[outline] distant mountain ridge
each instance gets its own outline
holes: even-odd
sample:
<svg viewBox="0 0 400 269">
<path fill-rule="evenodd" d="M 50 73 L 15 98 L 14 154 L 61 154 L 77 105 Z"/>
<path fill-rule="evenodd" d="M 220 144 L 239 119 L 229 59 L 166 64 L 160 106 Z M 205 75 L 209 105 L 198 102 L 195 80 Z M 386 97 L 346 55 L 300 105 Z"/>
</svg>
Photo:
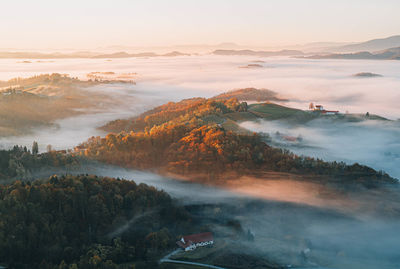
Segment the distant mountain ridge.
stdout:
<svg viewBox="0 0 400 269">
<path fill-rule="evenodd" d="M 384 50 L 391 48 L 400 47 L 400 35 L 394 35 L 396 36 L 392 36 L 385 38 L 375 39 L 364 42 L 337 47 L 336 48 L 332 48 L 332 51 L 339 53 L 340 52 L 344 53 L 347 52 L 368 51 L 370 52 Z"/>
<path fill-rule="evenodd" d="M 273 56 L 296 56 L 305 54 L 301 51 L 297 50 L 290 50 L 270 51 L 264 51 L 244 50 L 216 50 L 212 52 L 212 54 L 219 55 L 228 55 L 226 56 L 233 55 L 242 55 L 266 57 Z"/>
<path fill-rule="evenodd" d="M 166 56 L 170 57 L 181 56 L 188 56 L 191 54 L 182 53 L 177 51 L 173 51 L 165 54 L 158 54 L 151 52 L 136 53 L 130 54 L 126 52 L 120 52 L 108 54 L 102 54 L 91 57 L 93 58 L 120 58 L 139 57 L 151 57 Z"/>
<path fill-rule="evenodd" d="M 141 57 L 154 57 L 165 56 L 169 57 L 182 56 L 188 56 L 191 54 L 182 53 L 178 51 L 173 51 L 168 53 L 162 54 L 157 54 L 153 52 L 133 53 L 128 53 L 123 51 L 119 52 L 112 53 L 102 54 L 90 52 L 84 52 L 62 53 L 52 53 L 30 52 L 0 52 L 0 58 L 7 59 L 51 59 L 74 58 L 118 58 Z"/>
<path fill-rule="evenodd" d="M 400 60 L 400 47 L 395 47 L 397 48 L 392 48 L 381 51 L 378 51 L 373 53 L 365 51 L 358 52 L 354 53 L 334 54 L 319 55 L 315 55 L 307 57 L 305 58 L 316 59 L 360 59 L 381 60 Z"/>
</svg>

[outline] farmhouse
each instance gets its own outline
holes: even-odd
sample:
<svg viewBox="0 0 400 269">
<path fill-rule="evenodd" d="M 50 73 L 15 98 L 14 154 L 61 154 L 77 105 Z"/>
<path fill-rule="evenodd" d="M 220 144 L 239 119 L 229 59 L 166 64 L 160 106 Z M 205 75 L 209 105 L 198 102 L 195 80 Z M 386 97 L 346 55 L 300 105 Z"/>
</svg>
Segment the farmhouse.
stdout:
<svg viewBox="0 0 400 269">
<path fill-rule="evenodd" d="M 206 233 L 202 233 L 196 234 L 183 236 L 180 240 L 176 242 L 178 246 L 185 250 L 186 251 L 190 251 L 202 246 L 213 245 L 214 242 L 212 233 L 210 232 L 204 232 Z"/>
<path fill-rule="evenodd" d="M 293 136 L 284 135 L 284 136 L 281 137 L 286 141 L 291 142 L 297 142 L 298 140 L 298 138 Z"/>
<path fill-rule="evenodd" d="M 340 112 L 338 111 L 325 110 L 323 106 L 321 105 L 316 105 L 314 109 L 313 110 L 314 112 L 318 112 L 322 114 L 331 115 L 336 115 Z"/>
</svg>

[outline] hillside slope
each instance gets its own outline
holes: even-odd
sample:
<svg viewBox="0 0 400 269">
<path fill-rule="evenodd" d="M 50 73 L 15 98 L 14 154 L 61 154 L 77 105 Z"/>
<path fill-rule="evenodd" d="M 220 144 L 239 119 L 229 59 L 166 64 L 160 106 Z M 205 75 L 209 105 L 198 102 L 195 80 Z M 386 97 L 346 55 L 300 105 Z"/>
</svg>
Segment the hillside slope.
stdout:
<svg viewBox="0 0 400 269">
<path fill-rule="evenodd" d="M 245 102 L 241 103 L 236 99 L 222 100 L 196 98 L 174 103 L 170 103 L 156 108 L 130 120 L 115 121 L 103 127 L 114 132 L 103 138 L 99 137 L 94 137 L 74 149 L 79 154 L 99 161 L 127 167 L 158 171 L 160 173 L 172 173 L 203 181 L 218 181 L 226 172 L 234 172 L 240 174 L 253 174 L 254 172 L 273 171 L 312 175 L 321 175 L 346 183 L 357 183 L 371 187 L 382 182 L 397 182 L 386 174 L 358 164 L 350 165 L 334 162 L 330 163 L 317 159 L 296 155 L 286 150 L 272 147 L 267 144 L 269 137 L 250 133 L 245 130 L 241 130 L 236 121 L 261 118 L 307 121 L 320 116 L 316 114 L 272 104 L 256 104 L 248 106 Z"/>
<path fill-rule="evenodd" d="M 152 187 L 143 184 L 137 185 L 132 181 L 92 176 L 53 176 L 46 180 L 38 180 L 28 183 L 17 181 L 8 185 L 0 185 L 0 207 L 2 214 L 2 218 L 0 222 L 0 261 L 6 263 L 11 268 L 69 268 L 104 268 L 116 268 L 117 264 L 129 262 L 139 262 L 146 263 L 150 266 L 156 264 L 156 258 L 164 251 L 169 249 L 175 245 L 175 238 L 179 232 L 185 231 L 185 223 L 190 222 L 190 217 L 184 209 L 175 205 L 169 195 Z M 123 225 L 134 219 L 137 224 L 121 229 Z"/>
<path fill-rule="evenodd" d="M 396 36 L 392 36 L 385 38 L 375 39 L 364 42 L 353 44 L 343 46 L 335 48 L 334 49 L 335 51 L 340 52 L 346 52 L 367 51 L 371 52 L 375 51 L 384 50 L 395 47 L 400 47 L 400 35 L 394 35 Z"/>
<path fill-rule="evenodd" d="M 396 47 L 384 50 L 371 53 L 372 52 L 364 51 L 352 53 L 334 54 L 320 55 L 316 55 L 307 57 L 307 58 L 314 59 L 350 59 L 354 60 L 358 59 L 377 60 L 400 60 L 400 47 Z"/>
</svg>

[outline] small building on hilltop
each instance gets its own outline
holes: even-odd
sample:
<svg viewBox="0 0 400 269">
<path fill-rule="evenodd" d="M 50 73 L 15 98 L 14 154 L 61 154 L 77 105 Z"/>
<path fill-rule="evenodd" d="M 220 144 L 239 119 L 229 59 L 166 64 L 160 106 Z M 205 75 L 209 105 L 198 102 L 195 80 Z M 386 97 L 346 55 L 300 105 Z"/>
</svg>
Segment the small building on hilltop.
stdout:
<svg viewBox="0 0 400 269">
<path fill-rule="evenodd" d="M 198 247 L 206 246 L 210 246 L 214 244 L 213 234 L 210 232 L 207 232 L 203 233 L 188 235 L 182 237 L 181 240 L 177 241 L 177 245 L 186 251 L 190 251 L 195 249 Z"/>
<path fill-rule="evenodd" d="M 315 105 L 315 107 L 313 109 L 314 112 L 316 112 L 327 115 L 335 115 L 339 114 L 339 111 L 325 110 L 323 106 L 321 105 Z"/>
</svg>

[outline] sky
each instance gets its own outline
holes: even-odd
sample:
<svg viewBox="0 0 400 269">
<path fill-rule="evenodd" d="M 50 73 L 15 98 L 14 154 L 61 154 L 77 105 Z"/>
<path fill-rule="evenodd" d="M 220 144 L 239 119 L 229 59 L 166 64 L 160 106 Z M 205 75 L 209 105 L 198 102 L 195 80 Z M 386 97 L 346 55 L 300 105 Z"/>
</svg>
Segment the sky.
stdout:
<svg viewBox="0 0 400 269">
<path fill-rule="evenodd" d="M 1 48 L 83 48 L 88 49 L 114 45 L 135 46 L 169 46 L 181 44 L 217 44 L 223 42 L 232 42 L 243 45 L 254 46 L 276 46 L 300 44 L 311 42 L 356 42 L 399 34 L 400 20 L 398 13 L 400 9 L 400 1 L 396 0 L 228 0 L 87 0 L 34 0 L 1 0 L 0 26 Z"/>
</svg>

